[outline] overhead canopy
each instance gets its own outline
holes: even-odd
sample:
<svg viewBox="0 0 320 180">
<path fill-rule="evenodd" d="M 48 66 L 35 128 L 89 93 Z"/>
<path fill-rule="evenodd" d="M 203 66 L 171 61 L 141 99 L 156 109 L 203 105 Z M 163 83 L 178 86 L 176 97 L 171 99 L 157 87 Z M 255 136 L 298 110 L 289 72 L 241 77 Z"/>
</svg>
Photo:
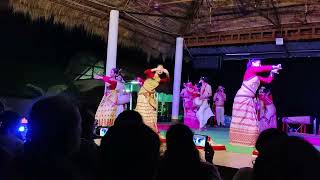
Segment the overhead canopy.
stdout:
<svg viewBox="0 0 320 180">
<path fill-rule="evenodd" d="M 10 5 L 15 12 L 21 12 L 29 15 L 33 19 L 37 19 L 40 17 L 47 19 L 53 18 L 53 23 L 61 23 L 70 28 L 82 25 L 87 32 L 98 35 L 105 39 L 106 34 L 110 10 L 115 9 L 120 11 L 119 43 L 122 45 L 139 47 L 145 52 L 155 57 L 163 56 L 163 58 L 173 55 L 175 39 L 178 36 L 184 36 L 207 35 L 213 33 L 239 30 L 253 27 L 255 28 L 271 26 L 281 29 L 282 25 L 291 24 L 304 24 L 320 22 L 320 6 L 319 0 L 260 0 L 256 1 L 250 0 L 10 0 Z"/>
</svg>

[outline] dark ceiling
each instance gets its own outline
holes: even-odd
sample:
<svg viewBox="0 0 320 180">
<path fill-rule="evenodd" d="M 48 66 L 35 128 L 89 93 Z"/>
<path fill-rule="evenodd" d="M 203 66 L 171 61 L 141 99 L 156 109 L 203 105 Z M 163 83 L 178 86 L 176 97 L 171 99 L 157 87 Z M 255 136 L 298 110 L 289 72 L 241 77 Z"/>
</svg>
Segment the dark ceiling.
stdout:
<svg viewBox="0 0 320 180">
<path fill-rule="evenodd" d="M 222 60 L 226 61 L 227 60 L 240 60 L 252 58 L 271 59 L 286 59 L 304 57 L 320 57 L 320 41 L 307 41 L 303 42 L 284 42 L 284 45 L 269 44 L 258 44 L 235 46 L 208 47 L 202 48 L 204 47 L 198 48 L 192 48 L 189 50 L 191 55 L 194 62 L 199 62 L 196 64 L 203 63 L 208 63 L 208 60 L 212 62 Z"/>
</svg>

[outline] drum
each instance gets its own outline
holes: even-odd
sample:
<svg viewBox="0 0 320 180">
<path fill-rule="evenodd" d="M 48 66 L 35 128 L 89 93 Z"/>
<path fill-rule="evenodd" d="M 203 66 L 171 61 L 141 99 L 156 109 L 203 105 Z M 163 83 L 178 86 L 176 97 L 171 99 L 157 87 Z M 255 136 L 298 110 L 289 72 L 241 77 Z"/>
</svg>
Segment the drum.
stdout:
<svg viewBox="0 0 320 180">
<path fill-rule="evenodd" d="M 126 104 L 130 102 L 130 94 L 128 93 L 124 94 L 118 94 L 118 103 L 116 104 L 121 105 L 122 105 Z"/>
<path fill-rule="evenodd" d="M 203 101 L 204 100 L 202 100 L 198 97 L 197 97 L 193 100 L 193 104 L 198 107 L 200 107 L 202 105 Z"/>
</svg>

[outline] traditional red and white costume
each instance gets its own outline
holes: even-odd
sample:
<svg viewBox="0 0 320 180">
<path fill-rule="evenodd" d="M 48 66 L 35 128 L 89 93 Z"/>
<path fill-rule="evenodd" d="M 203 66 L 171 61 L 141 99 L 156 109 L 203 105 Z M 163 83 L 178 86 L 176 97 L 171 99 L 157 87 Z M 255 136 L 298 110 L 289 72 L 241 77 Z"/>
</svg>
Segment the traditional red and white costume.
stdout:
<svg viewBox="0 0 320 180">
<path fill-rule="evenodd" d="M 229 136 L 230 140 L 230 144 L 235 145 L 240 145 L 249 146 L 253 147 L 259 134 L 259 123 L 256 110 L 256 104 L 254 99 L 257 90 L 260 84 L 260 80 L 263 83 L 269 83 L 273 80 L 273 76 L 265 77 L 258 76 L 258 73 L 265 72 L 269 72 L 274 68 L 271 66 L 264 66 L 256 67 L 250 66 L 245 73 L 242 85 L 238 91 L 234 99 L 232 115 L 232 119 L 230 128 L 230 132 Z"/>
<path fill-rule="evenodd" d="M 117 102 L 118 98 L 116 89 L 117 83 L 117 81 L 107 76 L 105 76 L 101 79 L 107 84 L 108 87 L 100 103 L 95 115 L 95 118 L 98 122 L 98 126 L 113 126 L 114 122 L 116 118 L 117 108 Z"/>
<path fill-rule="evenodd" d="M 155 90 L 159 85 L 161 83 L 167 82 L 169 81 L 169 77 L 163 78 L 165 79 L 160 79 L 160 77 L 155 77 L 155 74 L 150 70 L 152 69 L 148 69 L 144 72 L 146 76 L 147 77 L 142 86 L 138 94 L 137 103 L 135 110 L 140 113 L 143 119 L 144 123 L 154 130 L 154 131 L 158 133 L 157 122 L 157 117 L 158 103 L 155 96 Z"/>
<path fill-rule="evenodd" d="M 271 94 L 261 93 L 263 94 L 259 94 L 258 98 L 263 104 L 262 108 L 263 107 L 264 108 L 261 112 L 259 120 L 259 131 L 261 132 L 267 129 L 272 128 L 277 128 L 277 124 L 276 109 L 275 105 L 273 103 L 273 99 Z"/>
<path fill-rule="evenodd" d="M 189 128 L 194 129 L 198 129 L 199 127 L 199 122 L 196 116 L 196 111 L 197 109 L 195 105 L 194 107 L 193 101 L 197 96 L 198 94 L 196 88 L 190 83 L 186 83 L 186 87 L 182 90 L 180 94 L 183 100 L 184 114 L 184 124 L 188 126 Z"/>
<path fill-rule="evenodd" d="M 123 80 L 118 80 L 117 83 L 116 89 L 118 97 L 117 106 L 117 110 L 116 117 L 125 110 L 126 104 L 129 103 L 130 99 L 130 95 L 129 94 L 125 92 L 125 85 Z"/>
</svg>

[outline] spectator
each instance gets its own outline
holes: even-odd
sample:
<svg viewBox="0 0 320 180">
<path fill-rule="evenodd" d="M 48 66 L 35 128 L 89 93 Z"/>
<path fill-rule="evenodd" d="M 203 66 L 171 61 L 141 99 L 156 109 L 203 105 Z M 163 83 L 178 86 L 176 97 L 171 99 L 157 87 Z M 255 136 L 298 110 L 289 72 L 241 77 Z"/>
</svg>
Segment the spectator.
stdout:
<svg viewBox="0 0 320 180">
<path fill-rule="evenodd" d="M 129 126 L 142 125 L 143 123 L 142 117 L 138 112 L 130 110 L 127 110 L 123 112 L 116 118 L 115 123 L 114 125 L 119 126 Z"/>
<path fill-rule="evenodd" d="M 122 117 L 126 117 L 126 112 L 123 113 L 119 115 L 119 117 L 116 121 L 115 125 L 110 128 L 107 133 L 102 139 L 101 146 L 101 162 L 100 179 L 102 180 L 106 179 L 111 180 L 125 179 L 129 179 L 150 180 L 155 179 L 155 175 L 159 158 L 160 141 L 158 136 L 152 129 L 142 123 L 141 126 L 128 126 L 124 123 L 120 125 L 120 119 L 125 122 L 129 122 L 129 120 L 133 120 L 133 117 L 127 116 L 127 119 L 122 119 Z"/>
<path fill-rule="evenodd" d="M 4 103 L 0 101 L 0 112 L 1 114 L 4 110 L 5 112 L 5 107 Z"/>
<path fill-rule="evenodd" d="M 41 99 L 34 104 L 29 115 L 29 125 L 28 136 L 29 140 L 25 145 L 23 156 L 16 159 L 9 173 L 8 179 L 40 180 L 44 179 L 48 180 L 66 179 L 70 180 L 77 179 L 81 180 L 82 178 L 81 174 L 75 167 L 70 159 L 73 154 L 79 150 L 80 138 L 80 114 L 77 107 L 71 103 L 71 101 L 64 97 L 60 96 L 53 96 Z"/>
<path fill-rule="evenodd" d="M 249 167 L 243 167 L 245 168 L 240 168 L 234 176 L 232 180 L 253 180 L 253 169 Z"/>
<path fill-rule="evenodd" d="M 255 148 L 256 148 L 259 153 L 260 154 L 264 154 L 269 145 L 271 144 L 276 140 L 282 139 L 286 139 L 288 137 L 287 134 L 282 131 L 279 130 L 274 128 L 269 128 L 271 129 L 267 129 L 260 133 L 260 134 L 256 142 Z M 249 167 L 245 167 L 245 168 L 238 169 L 240 170 L 234 175 L 233 180 L 249 180 L 253 179 L 253 169 Z"/>
<path fill-rule="evenodd" d="M 93 140 L 95 136 L 94 129 L 95 131 L 95 116 L 94 112 L 91 111 L 88 106 L 84 105 L 81 105 L 79 111 L 80 109 L 81 120 L 82 118 L 81 125 L 81 130 L 82 128 L 81 134 L 81 138 L 85 139 L 89 141 L 93 141 Z"/>
<path fill-rule="evenodd" d="M 5 175 L 6 170 L 7 172 L 7 168 L 8 168 L 10 163 L 13 158 L 13 155 L 5 150 L 5 149 L 0 146 L 0 177 L 6 176 Z"/>
<path fill-rule="evenodd" d="M 205 179 L 216 180 L 221 180 L 220 175 L 216 167 L 211 164 L 201 161 L 200 158 L 199 153 L 193 141 L 193 134 L 191 130 L 186 126 L 182 124 L 171 125 L 166 135 L 167 149 L 164 155 L 161 160 L 158 175 L 158 180 L 183 179 L 196 179 L 201 180 Z"/>
<path fill-rule="evenodd" d="M 264 152 L 257 157 L 254 166 L 254 179 L 257 180 L 305 180 L 316 179 L 319 175 L 318 171 L 320 164 L 320 154 L 318 150 L 314 148 L 311 144 L 304 140 L 300 138 L 296 137 L 289 137 L 287 138 L 274 139 L 271 143 L 266 146 Z"/>
<path fill-rule="evenodd" d="M 82 131 L 81 133 L 80 148 L 73 158 L 73 161 L 77 167 L 80 171 L 83 178 L 86 179 L 96 179 L 97 177 L 98 171 L 99 159 L 98 148 L 93 139 L 94 138 L 95 118 L 94 119 L 95 114 L 91 112 L 89 108 L 87 106 L 83 105 L 80 108 L 81 119 L 82 119 L 81 125 Z"/>
<path fill-rule="evenodd" d="M 10 111 L 5 111 L 0 114 L 0 145 L 4 150 L 13 155 L 16 155 L 17 153 L 21 153 L 23 149 L 23 142 L 21 138 L 18 133 L 18 129 L 20 124 L 21 118 L 18 113 Z"/>
<path fill-rule="evenodd" d="M 271 129 L 267 129 L 260 133 L 260 134 L 256 142 L 255 146 L 256 150 L 260 153 L 263 153 L 264 150 L 268 148 L 265 148 L 270 145 L 273 141 L 277 139 L 286 138 L 288 137 L 286 133 L 277 129 L 273 128 L 269 128 Z"/>
</svg>

